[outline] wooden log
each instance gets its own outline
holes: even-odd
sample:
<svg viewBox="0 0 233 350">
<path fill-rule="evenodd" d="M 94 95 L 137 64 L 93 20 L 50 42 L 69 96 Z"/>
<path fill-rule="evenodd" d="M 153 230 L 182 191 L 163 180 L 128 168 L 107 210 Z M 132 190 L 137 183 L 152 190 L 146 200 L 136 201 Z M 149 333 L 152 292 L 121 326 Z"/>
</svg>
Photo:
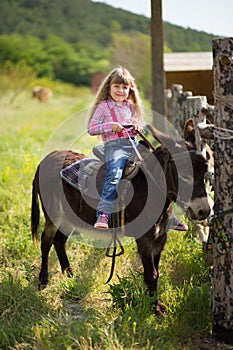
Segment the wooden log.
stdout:
<svg viewBox="0 0 233 350">
<path fill-rule="evenodd" d="M 180 126 L 180 108 L 179 101 L 181 96 L 183 92 L 183 86 L 178 84 L 173 84 L 172 87 L 172 112 L 173 110 L 172 116 L 173 124 L 179 133 L 182 134 L 182 130 Z"/>
<path fill-rule="evenodd" d="M 191 96 L 192 96 L 192 92 L 191 91 L 187 91 L 183 92 L 183 86 L 178 84 L 173 84 L 172 87 L 172 116 L 173 124 L 181 136 L 183 133 L 185 123 L 189 117 L 187 114 L 185 106 L 186 106 L 187 99 Z"/>
<path fill-rule="evenodd" d="M 206 114 L 205 112 L 207 108 L 207 97 L 205 96 L 191 96 L 193 97 L 188 97 L 186 102 L 187 104 L 188 116 L 192 118 L 193 120 L 195 135 L 195 141 L 196 147 L 198 152 L 201 152 L 206 159 L 206 144 L 204 140 L 202 138 L 198 127 L 198 123 L 206 123 Z M 203 242 L 203 247 L 207 240 L 208 234 L 207 235 L 206 225 L 206 221 L 204 226 L 201 224 L 197 224 L 193 230 L 193 234 L 197 236 L 199 236 L 200 241 Z"/>
<path fill-rule="evenodd" d="M 232 133 L 229 132 L 229 138 L 219 136 L 215 136 L 214 148 L 215 178 L 215 190 L 214 211 L 215 217 L 221 221 L 223 230 L 217 224 L 217 220 L 213 220 L 216 226 L 213 227 L 213 267 L 211 276 L 212 290 L 211 301 L 212 309 L 212 333 L 215 338 L 229 344 L 233 344 L 233 160 L 233 144 Z M 213 61 L 215 112 L 214 125 L 218 128 L 222 128 L 233 131 L 233 59 L 233 38 L 219 38 L 213 40 Z"/>
<path fill-rule="evenodd" d="M 195 140 L 198 152 L 202 152 L 205 157 L 206 153 L 205 146 L 202 142 L 200 132 L 197 126 L 199 122 L 205 123 L 206 121 L 206 116 L 204 112 L 203 114 L 203 110 L 206 110 L 207 106 L 207 97 L 205 96 L 195 96 L 187 98 L 187 102 L 189 110 L 189 116 L 193 118 L 194 123 L 195 135 Z"/>
</svg>

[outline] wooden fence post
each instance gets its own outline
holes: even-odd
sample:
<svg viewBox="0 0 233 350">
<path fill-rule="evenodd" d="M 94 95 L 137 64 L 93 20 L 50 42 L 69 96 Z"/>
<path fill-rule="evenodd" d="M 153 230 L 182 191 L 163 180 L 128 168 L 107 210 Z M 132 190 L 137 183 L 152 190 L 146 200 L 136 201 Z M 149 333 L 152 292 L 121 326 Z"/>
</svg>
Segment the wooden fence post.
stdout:
<svg viewBox="0 0 233 350">
<path fill-rule="evenodd" d="M 214 215 L 211 228 L 213 243 L 213 266 L 211 279 L 212 285 L 211 305 L 212 311 L 212 329 L 214 337 L 227 343 L 233 344 L 233 158 L 233 132 L 232 134 L 233 126 L 233 38 L 219 38 L 213 40 L 213 57 L 214 63 L 213 67 L 214 81 L 215 114 L 214 121 L 216 129 L 214 147 L 215 173 L 215 186 Z M 226 129 L 223 135 L 223 129 Z"/>
<path fill-rule="evenodd" d="M 187 91 L 183 92 L 183 86 L 178 84 L 173 84 L 172 87 L 172 120 L 173 124 L 181 136 L 182 134 L 183 136 L 184 125 L 187 118 L 186 117 L 185 109 L 187 98 L 190 98 L 188 97 L 193 95 L 191 91 Z"/>
<path fill-rule="evenodd" d="M 205 112 L 207 108 L 207 100 L 206 96 L 188 96 L 185 101 L 185 103 L 183 108 L 183 112 L 181 116 L 181 120 L 180 122 L 182 126 L 182 129 L 184 129 L 185 122 L 190 118 L 194 118 L 193 119 L 195 130 L 195 137 L 197 149 L 198 152 L 203 152 L 204 157 L 205 155 L 205 148 L 201 140 L 200 132 L 197 125 L 206 121 L 206 116 Z"/>
<path fill-rule="evenodd" d="M 179 99 L 183 92 L 183 86 L 178 84 L 173 84 L 171 89 L 172 91 L 172 121 L 174 126 L 175 126 L 179 133 L 182 131 L 180 127 L 180 108 Z"/>
<path fill-rule="evenodd" d="M 197 149 L 198 152 L 202 152 L 205 157 L 206 157 L 206 150 L 205 143 L 203 143 L 201 137 L 200 132 L 198 128 L 198 123 L 206 123 L 206 115 L 205 111 L 207 110 L 207 97 L 205 96 L 196 96 L 194 102 L 193 114 L 193 118 L 195 130 L 195 137 Z"/>
<path fill-rule="evenodd" d="M 198 126 L 198 123 L 205 123 L 206 121 L 207 100 L 207 96 L 189 96 L 187 98 L 184 110 L 184 116 L 183 125 L 190 118 L 192 118 L 194 123 L 195 133 L 195 141 L 197 149 L 198 152 L 202 153 L 205 158 L 206 156 L 206 149 L 205 142 L 202 140 Z M 193 227 L 193 235 L 198 236 L 201 242 L 205 242 L 207 239 L 207 235 L 206 228 L 201 224 L 196 224 L 194 229 Z"/>
</svg>

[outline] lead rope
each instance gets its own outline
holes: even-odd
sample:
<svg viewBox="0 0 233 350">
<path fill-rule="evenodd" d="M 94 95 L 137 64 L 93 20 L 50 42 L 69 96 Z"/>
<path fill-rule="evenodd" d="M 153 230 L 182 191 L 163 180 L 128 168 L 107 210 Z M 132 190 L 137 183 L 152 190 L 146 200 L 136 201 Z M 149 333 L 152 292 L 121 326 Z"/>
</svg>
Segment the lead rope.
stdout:
<svg viewBox="0 0 233 350">
<path fill-rule="evenodd" d="M 120 227 L 120 219 L 119 217 L 120 213 L 119 210 L 117 214 L 112 216 L 113 230 L 113 232 L 111 240 L 106 250 L 106 256 L 112 258 L 112 261 L 110 273 L 108 280 L 105 282 L 106 284 L 110 282 L 113 276 L 115 265 L 116 257 L 122 255 L 124 252 L 124 248 L 121 242 L 117 236 L 117 227 Z M 118 122 L 118 120 L 115 113 L 114 108 L 110 108 L 110 106 L 108 106 L 110 110 L 111 115 L 114 122 Z M 120 137 L 124 134 L 121 132 L 117 132 L 118 136 Z M 119 253 L 117 253 L 117 244 L 120 248 L 120 249 Z M 111 247 L 113 243 L 113 248 L 112 253 L 110 253 Z"/>
<path fill-rule="evenodd" d="M 112 261 L 110 273 L 108 280 L 105 282 L 106 284 L 110 282 L 113 276 L 115 265 L 116 257 L 121 255 L 124 254 L 124 248 L 121 242 L 117 236 L 117 227 L 124 227 L 125 221 L 125 213 L 124 209 L 120 211 L 119 210 L 117 216 L 113 218 L 112 223 L 113 221 L 113 233 L 112 238 L 106 250 L 106 256 L 112 258 Z M 138 158 L 143 166 L 145 171 L 152 181 L 159 189 L 162 193 L 164 191 L 156 181 L 152 173 L 145 163 L 145 162 L 126 129 L 124 129 L 133 148 Z M 139 131 L 137 131 L 138 135 L 147 143 L 152 150 L 155 150 L 154 146 L 150 143 L 148 139 Z M 113 119 L 115 120 L 115 115 L 114 111 L 111 110 L 111 112 L 114 117 Z M 120 248 L 120 250 L 117 254 L 117 246 L 121 247 Z M 112 253 L 110 253 L 111 247 L 113 244 L 113 249 Z"/>
<path fill-rule="evenodd" d="M 164 189 L 162 188 L 161 187 L 158 183 L 150 170 L 147 166 L 139 151 L 138 150 L 130 136 L 127 130 L 125 128 L 125 131 L 128 137 L 130 142 L 132 145 L 135 152 L 143 167 L 143 168 L 151 180 L 159 189 L 162 193 L 164 193 Z M 148 139 L 139 131 L 137 131 L 138 135 L 143 138 L 144 141 L 147 142 L 147 143 L 152 150 L 155 150 L 154 146 L 150 143 Z"/>
<path fill-rule="evenodd" d="M 112 258 L 112 261 L 110 273 L 108 278 L 105 284 L 109 283 L 111 280 L 114 272 L 116 260 L 116 257 L 121 255 L 124 254 L 124 248 L 121 242 L 117 236 L 117 227 L 121 227 L 124 228 L 125 222 L 125 211 L 124 209 L 120 210 L 117 214 L 113 216 L 112 220 L 113 226 L 113 233 L 112 238 L 106 250 L 106 256 Z M 141 163 L 144 167 L 145 170 L 151 179 L 156 185 L 162 191 L 161 187 L 158 185 L 153 176 L 151 172 L 147 167 L 141 155 L 130 136 L 127 130 L 125 128 L 125 131 L 130 141 L 137 156 Z M 148 144 L 151 149 L 156 150 L 153 146 L 141 132 L 137 131 L 137 132 L 142 138 Z M 117 246 L 119 246 L 120 250 L 117 254 Z M 110 253 L 111 247 L 113 244 L 112 253 Z"/>
<path fill-rule="evenodd" d="M 119 225 L 120 220 L 119 218 L 120 212 L 118 212 L 113 218 L 112 220 L 113 224 L 113 233 L 112 238 L 106 250 L 106 256 L 112 258 L 112 261 L 110 273 L 108 280 L 104 283 L 106 284 L 110 282 L 113 276 L 115 265 L 116 257 L 120 256 L 120 255 L 124 254 L 124 248 L 121 242 L 117 236 L 117 228 Z M 113 248 L 112 255 L 110 252 L 112 244 L 113 244 Z M 117 244 L 120 248 L 120 250 L 117 254 Z"/>
</svg>

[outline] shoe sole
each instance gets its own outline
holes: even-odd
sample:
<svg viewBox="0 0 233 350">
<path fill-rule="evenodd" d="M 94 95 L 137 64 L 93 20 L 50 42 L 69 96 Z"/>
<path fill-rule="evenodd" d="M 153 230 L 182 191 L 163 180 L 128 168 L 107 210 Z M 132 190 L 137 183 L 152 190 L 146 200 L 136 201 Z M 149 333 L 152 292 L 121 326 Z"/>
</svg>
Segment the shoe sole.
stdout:
<svg viewBox="0 0 233 350">
<path fill-rule="evenodd" d="M 106 230 L 110 227 L 102 225 L 98 224 L 96 224 L 95 223 L 94 228 L 98 229 L 102 229 Z"/>
<path fill-rule="evenodd" d="M 188 229 L 189 228 L 175 227 L 170 228 L 173 230 L 182 231 L 187 231 Z"/>
</svg>

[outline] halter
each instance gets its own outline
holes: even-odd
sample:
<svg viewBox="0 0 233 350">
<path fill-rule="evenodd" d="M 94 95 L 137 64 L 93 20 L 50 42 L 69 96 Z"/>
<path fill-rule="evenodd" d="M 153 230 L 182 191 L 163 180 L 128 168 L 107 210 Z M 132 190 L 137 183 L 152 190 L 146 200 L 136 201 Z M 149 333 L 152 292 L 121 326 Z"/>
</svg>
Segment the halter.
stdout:
<svg viewBox="0 0 233 350">
<path fill-rule="evenodd" d="M 175 161 L 186 159 L 184 158 L 193 154 L 194 155 L 199 154 L 194 150 L 187 151 L 189 150 L 182 152 L 173 155 L 171 159 L 170 158 L 170 162 L 177 162 Z M 189 204 L 182 200 L 181 199 L 176 190 L 173 191 L 169 191 L 172 193 L 176 196 L 176 201 L 182 209 L 186 211 L 188 208 Z M 172 180 L 172 187 L 177 189 L 177 187 L 173 179 L 175 178 L 171 175 L 173 175 L 171 172 L 171 168 L 169 167 L 171 182 Z M 188 184 L 191 182 L 189 178 L 184 179 L 182 176 L 183 181 Z"/>
</svg>

